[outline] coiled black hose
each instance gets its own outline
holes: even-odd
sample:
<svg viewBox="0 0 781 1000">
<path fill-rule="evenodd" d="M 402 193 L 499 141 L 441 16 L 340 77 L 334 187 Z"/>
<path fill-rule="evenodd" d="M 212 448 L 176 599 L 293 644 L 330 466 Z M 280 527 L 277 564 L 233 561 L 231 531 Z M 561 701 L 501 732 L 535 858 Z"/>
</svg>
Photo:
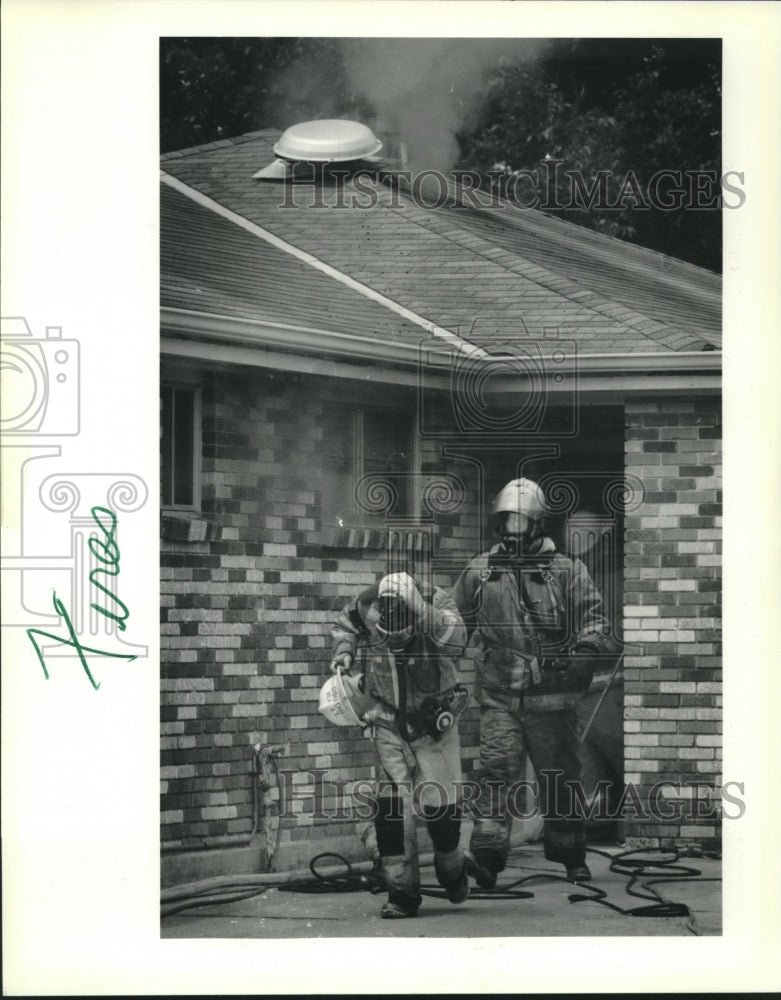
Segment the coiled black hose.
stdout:
<svg viewBox="0 0 781 1000">
<path fill-rule="evenodd" d="M 688 918 L 688 927 L 694 934 L 693 916 L 687 904 L 667 900 L 651 886 L 683 881 L 713 882 L 722 880 L 717 877 L 703 877 L 699 869 L 678 864 L 681 855 L 677 851 L 629 850 L 615 855 L 595 848 L 587 848 L 588 852 L 607 858 L 610 862 L 609 872 L 629 878 L 625 890 L 629 896 L 646 901 L 647 905 L 625 908 L 609 900 L 607 891 L 586 883 L 576 883 L 580 891 L 567 896 L 570 903 L 596 902 L 624 916 L 649 918 L 672 917 Z M 332 852 L 322 852 L 309 861 L 310 878 L 277 879 L 260 882 L 263 876 L 214 880 L 204 884 L 203 891 L 194 890 L 182 896 L 164 903 L 163 917 L 188 908 L 244 900 L 276 887 L 277 891 L 319 894 L 367 891 L 373 894 L 383 893 L 386 887 L 379 866 L 370 871 L 357 871 L 343 855 Z M 573 885 L 569 878 L 548 872 L 538 872 L 489 889 L 472 889 L 470 899 L 512 900 L 533 898 L 535 893 L 519 888 L 535 881 L 558 881 Z M 437 898 L 446 898 L 444 890 L 437 885 L 421 885 L 421 895 Z M 344 869 L 323 873 L 318 866 L 329 858 Z"/>
<path fill-rule="evenodd" d="M 660 858 L 653 856 L 657 852 L 644 849 L 626 851 L 617 855 L 591 848 L 589 850 L 610 860 L 609 871 L 630 878 L 625 890 L 630 896 L 648 901 L 652 904 L 626 909 L 608 901 L 606 892 L 588 884 L 581 885 L 592 895 L 574 894 L 568 897 L 571 902 L 597 902 L 625 916 L 636 917 L 682 917 L 693 918 L 687 904 L 668 901 L 650 887 L 654 885 L 683 881 L 722 881 L 715 877 L 703 877 L 700 869 L 676 864 L 680 857 L 679 851 L 673 850 L 662 852 Z M 640 879 L 644 880 L 639 886 L 649 891 L 644 893 L 635 888 Z"/>
<path fill-rule="evenodd" d="M 681 855 L 676 851 L 660 851 L 638 850 L 626 851 L 616 855 L 589 847 L 588 852 L 607 858 L 610 862 L 609 872 L 630 878 L 625 890 L 628 895 L 647 901 L 648 905 L 626 908 L 608 900 L 608 892 L 587 883 L 576 883 L 582 891 L 568 895 L 569 903 L 596 902 L 624 916 L 652 918 L 684 917 L 692 920 L 691 912 L 687 904 L 666 900 L 651 886 L 683 881 L 713 882 L 722 880 L 716 877 L 703 877 L 700 869 L 676 864 Z M 278 888 L 282 891 L 315 892 L 345 892 L 367 890 L 376 894 L 385 890 L 380 871 L 360 875 L 354 874 L 349 863 L 339 855 L 330 853 L 316 856 L 309 866 L 315 879 L 292 882 Z M 470 899 L 512 900 L 533 898 L 535 893 L 519 888 L 535 881 L 558 881 L 573 884 L 567 877 L 541 871 L 489 889 L 472 889 Z M 334 858 L 346 867 L 345 874 L 322 876 L 316 871 L 316 863 L 324 858 Z M 446 898 L 445 892 L 439 886 L 421 885 L 420 894 L 436 898 Z"/>
<path fill-rule="evenodd" d="M 309 866 L 313 878 L 293 880 L 277 887 L 279 891 L 314 893 L 347 892 L 368 891 L 372 893 L 385 892 L 385 882 L 378 870 L 360 874 L 354 871 L 349 861 L 339 854 L 326 851 L 313 858 Z M 322 874 L 317 867 L 318 863 L 327 858 L 332 858 L 345 867 L 344 873 L 336 873 Z"/>
</svg>

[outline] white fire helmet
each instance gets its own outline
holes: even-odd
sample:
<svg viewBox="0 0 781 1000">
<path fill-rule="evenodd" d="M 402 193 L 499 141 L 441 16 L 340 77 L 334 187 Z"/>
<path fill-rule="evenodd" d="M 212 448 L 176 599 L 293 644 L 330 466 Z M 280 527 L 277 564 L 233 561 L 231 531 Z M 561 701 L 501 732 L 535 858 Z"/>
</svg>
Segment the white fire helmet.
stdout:
<svg viewBox="0 0 781 1000">
<path fill-rule="evenodd" d="M 526 478 L 520 478 L 511 481 L 496 495 L 491 512 L 496 515 L 513 512 L 523 515 L 535 521 L 543 518 L 547 511 L 544 493 L 536 483 Z"/>
<path fill-rule="evenodd" d="M 377 706 L 377 701 L 363 690 L 363 673 L 356 676 L 344 674 L 340 670 L 325 682 L 320 691 L 318 710 L 326 719 L 337 726 L 366 725 L 364 716 Z"/>
</svg>

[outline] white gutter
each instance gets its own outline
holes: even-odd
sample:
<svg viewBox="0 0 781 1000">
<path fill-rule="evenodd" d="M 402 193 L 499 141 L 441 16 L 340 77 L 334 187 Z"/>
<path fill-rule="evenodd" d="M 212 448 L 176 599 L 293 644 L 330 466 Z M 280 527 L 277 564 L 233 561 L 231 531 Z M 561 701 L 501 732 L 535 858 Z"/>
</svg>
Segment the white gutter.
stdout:
<svg viewBox="0 0 781 1000">
<path fill-rule="evenodd" d="M 320 356 L 334 356 L 340 359 L 363 360 L 380 364 L 398 364 L 407 366 L 418 363 L 421 356 L 420 348 L 415 344 L 362 337 L 313 328 L 165 307 L 161 311 L 161 327 L 164 332 L 194 336 L 219 343 L 261 347 Z M 432 346 L 431 337 L 425 337 L 421 330 L 421 344 Z"/>
<path fill-rule="evenodd" d="M 171 336 L 197 337 L 213 343 L 259 348 L 345 360 L 430 369 L 431 373 L 448 368 L 454 356 L 444 345 L 423 336 L 418 344 L 370 338 L 318 329 L 168 307 L 161 308 L 161 329 Z M 541 355 L 535 357 L 535 363 L 552 375 L 597 375 L 697 373 L 717 374 L 721 372 L 722 356 L 721 351 L 683 352 L 660 352 Z M 491 390 L 510 389 L 517 381 L 517 376 L 497 373 L 491 380 Z M 463 342 L 470 350 L 469 358 L 491 359 L 490 353 Z"/>
<path fill-rule="evenodd" d="M 468 353 L 473 358 L 483 351 L 448 330 L 430 321 L 321 260 L 313 255 L 280 238 L 271 232 L 245 218 L 168 174 L 161 172 L 161 180 L 170 187 L 223 218 L 239 226 L 250 233 L 319 271 L 365 297 L 374 301 L 424 330 L 431 335 L 442 339 L 459 351 Z"/>
<path fill-rule="evenodd" d="M 218 366 L 293 372 L 320 378 L 339 378 L 376 386 L 378 392 L 391 385 L 421 390 L 455 391 L 452 379 L 453 368 L 388 364 L 352 363 L 336 358 L 299 354 L 266 348 L 261 345 L 247 346 L 231 343 L 167 336 L 163 333 L 160 343 L 161 358 L 166 365 L 213 369 Z M 549 402 L 555 406 L 557 399 L 570 406 L 576 400 L 582 403 L 613 401 L 620 402 L 628 395 L 635 396 L 639 393 L 653 397 L 686 394 L 692 396 L 717 393 L 721 390 L 721 377 L 719 372 L 659 371 L 655 373 L 641 370 L 607 373 L 572 372 L 557 381 L 552 377 L 544 379 L 544 391 Z M 484 393 L 485 399 L 528 391 L 528 380 L 506 378 L 500 385 L 498 379 L 491 379 Z M 535 392 L 541 388 L 538 381 Z"/>
<path fill-rule="evenodd" d="M 346 362 L 336 359 L 289 353 L 257 346 L 251 347 L 189 339 L 174 338 L 163 335 L 160 341 L 160 354 L 164 364 L 199 368 L 205 366 L 212 370 L 217 366 L 262 369 L 273 372 L 283 371 L 309 375 L 319 378 L 347 379 L 377 385 L 377 392 L 390 385 L 419 388 L 448 390 L 450 383 L 443 375 L 432 378 L 410 367 L 405 368 Z"/>
</svg>

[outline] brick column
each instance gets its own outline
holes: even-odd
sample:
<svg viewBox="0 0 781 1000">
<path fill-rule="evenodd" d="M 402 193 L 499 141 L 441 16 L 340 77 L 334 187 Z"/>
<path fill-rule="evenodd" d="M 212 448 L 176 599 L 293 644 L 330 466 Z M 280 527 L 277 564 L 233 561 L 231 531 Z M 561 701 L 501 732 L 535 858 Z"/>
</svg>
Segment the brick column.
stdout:
<svg viewBox="0 0 781 1000">
<path fill-rule="evenodd" d="M 721 613 L 721 453 L 720 399 L 634 400 L 626 404 L 626 472 L 643 482 L 643 500 L 626 514 L 625 526 L 625 590 L 624 625 L 627 653 L 625 660 L 625 779 L 638 793 L 625 813 L 628 846 L 687 847 L 695 850 L 720 839 L 721 734 L 722 724 L 720 619 Z"/>
</svg>

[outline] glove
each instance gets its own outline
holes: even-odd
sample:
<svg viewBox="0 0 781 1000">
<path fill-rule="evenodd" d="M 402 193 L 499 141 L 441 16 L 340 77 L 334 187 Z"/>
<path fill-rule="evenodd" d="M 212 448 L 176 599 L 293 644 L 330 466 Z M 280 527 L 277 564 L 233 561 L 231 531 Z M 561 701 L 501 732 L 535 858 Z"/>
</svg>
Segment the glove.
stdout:
<svg viewBox="0 0 781 1000">
<path fill-rule="evenodd" d="M 585 692 L 591 684 L 595 668 L 598 661 L 598 654 L 593 646 L 588 643 L 578 643 L 574 649 L 564 676 L 565 685 L 568 690 L 575 692 Z"/>
<path fill-rule="evenodd" d="M 401 598 L 412 613 L 419 617 L 424 613 L 425 603 L 419 591 L 413 578 L 405 572 L 390 574 L 384 577 L 379 584 L 378 593 L 379 597 L 388 596 Z"/>
<path fill-rule="evenodd" d="M 330 670 L 334 675 L 339 671 L 349 675 L 354 659 L 353 654 L 349 652 L 342 652 L 333 657 L 330 664 Z"/>
</svg>

